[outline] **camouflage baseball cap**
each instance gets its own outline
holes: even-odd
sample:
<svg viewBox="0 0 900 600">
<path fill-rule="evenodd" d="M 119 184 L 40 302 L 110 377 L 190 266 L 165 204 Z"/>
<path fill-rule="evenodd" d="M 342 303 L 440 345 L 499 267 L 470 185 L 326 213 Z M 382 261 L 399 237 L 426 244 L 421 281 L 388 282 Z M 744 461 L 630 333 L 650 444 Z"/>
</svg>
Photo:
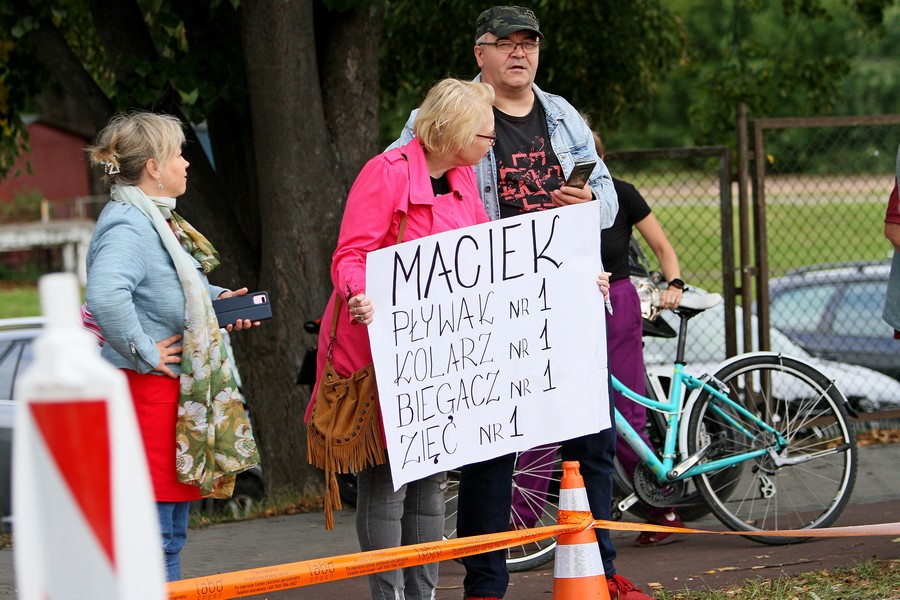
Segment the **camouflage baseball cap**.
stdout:
<svg viewBox="0 0 900 600">
<path fill-rule="evenodd" d="M 532 10 L 518 6 L 496 6 L 481 13 L 476 22 L 476 40 L 486 33 L 491 33 L 499 38 L 503 38 L 517 31 L 525 30 L 535 32 L 541 40 L 544 35 L 540 32 L 538 19 Z"/>
</svg>

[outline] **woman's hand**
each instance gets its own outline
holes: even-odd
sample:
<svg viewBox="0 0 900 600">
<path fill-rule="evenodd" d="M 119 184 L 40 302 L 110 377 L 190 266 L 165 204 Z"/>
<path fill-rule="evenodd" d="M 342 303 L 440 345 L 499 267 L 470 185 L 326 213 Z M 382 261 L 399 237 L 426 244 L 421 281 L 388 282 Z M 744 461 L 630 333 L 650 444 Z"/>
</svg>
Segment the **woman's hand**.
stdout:
<svg viewBox="0 0 900 600">
<path fill-rule="evenodd" d="M 227 325 L 225 328 L 227 332 L 238 331 L 244 329 L 248 329 L 253 326 L 260 326 L 262 322 L 258 321 L 253 322 L 247 319 L 239 320 L 232 324 Z M 225 291 L 220 294 L 217 299 L 221 299 L 226 298 L 246 295 L 249 291 L 247 287 L 244 287 L 233 291 Z"/>
<path fill-rule="evenodd" d="M 361 324 L 368 325 L 373 321 L 374 313 L 374 308 L 370 300 L 363 294 L 359 294 L 350 298 L 347 302 L 349 312 L 352 319 Z"/>
<path fill-rule="evenodd" d="M 609 278 L 612 273 L 606 272 L 602 272 L 597 279 L 597 283 L 605 300 L 609 300 L 609 291 L 610 285 Z"/>
<path fill-rule="evenodd" d="M 673 309 L 678 307 L 683 297 L 683 290 L 680 288 L 671 286 L 666 289 L 661 291 L 659 299 L 659 308 L 664 309 Z"/>
<path fill-rule="evenodd" d="M 156 343 L 160 356 L 160 360 L 155 369 L 161 372 L 171 378 L 175 378 L 179 377 L 166 365 L 176 363 L 181 363 L 182 345 L 175 346 L 171 345 L 181 340 L 182 334 L 176 334 Z"/>
</svg>

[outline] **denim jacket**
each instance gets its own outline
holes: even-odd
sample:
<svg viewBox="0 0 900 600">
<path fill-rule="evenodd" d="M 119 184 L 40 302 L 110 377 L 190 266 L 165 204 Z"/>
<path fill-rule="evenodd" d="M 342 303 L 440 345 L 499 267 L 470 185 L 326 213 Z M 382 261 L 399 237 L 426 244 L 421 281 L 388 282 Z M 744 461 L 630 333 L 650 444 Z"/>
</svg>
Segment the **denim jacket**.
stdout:
<svg viewBox="0 0 900 600">
<path fill-rule="evenodd" d="M 575 162 L 592 160 L 598 162 L 588 181 L 594 196 L 600 203 L 600 230 L 611 226 L 618 210 L 618 200 L 609 171 L 597 154 L 591 131 L 576 109 L 562 97 L 544 92 L 534 83 L 533 88 L 536 97 L 543 107 L 546 114 L 551 146 L 559 161 L 566 178 L 573 170 Z M 477 181 L 486 212 L 492 221 L 500 218 L 496 162 L 493 149 L 474 168 Z M 413 125 L 418 109 L 414 109 L 411 114 L 399 138 L 387 149 L 393 149 L 406 143 L 413 138 Z M 480 82 L 480 75 L 474 79 Z"/>
<path fill-rule="evenodd" d="M 138 209 L 130 204 L 110 201 L 104 209 L 96 224 L 87 254 L 88 278 L 86 292 L 87 306 L 97 323 L 105 340 L 101 355 L 115 367 L 133 370 L 142 374 L 153 372 L 160 359 L 156 343 L 173 335 L 184 333 L 184 294 L 173 263 L 151 221 Z M 210 286 L 198 262 L 192 257 L 212 300 L 227 289 Z M 176 374 L 180 373 L 180 362 L 168 365 Z"/>
</svg>

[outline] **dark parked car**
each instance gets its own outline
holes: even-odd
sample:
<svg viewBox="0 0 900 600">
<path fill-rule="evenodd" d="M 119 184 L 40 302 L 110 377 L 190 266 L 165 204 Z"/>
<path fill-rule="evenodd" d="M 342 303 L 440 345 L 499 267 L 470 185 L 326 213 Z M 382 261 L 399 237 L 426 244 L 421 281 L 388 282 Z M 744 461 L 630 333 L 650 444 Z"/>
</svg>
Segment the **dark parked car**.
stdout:
<svg viewBox="0 0 900 600">
<path fill-rule="evenodd" d="M 13 392 L 16 379 L 33 361 L 33 341 L 40 335 L 44 320 L 38 317 L 12 319 L 0 319 L 0 516 L 3 522 L 2 530 L 11 529 L 11 485 L 12 441 L 16 404 L 13 400 Z M 257 467 L 238 476 L 232 498 L 228 501 L 214 500 L 203 500 L 197 503 L 205 509 L 231 513 L 236 517 L 244 516 L 255 503 L 262 498 L 264 491 L 261 470 Z"/>
<path fill-rule="evenodd" d="M 893 339 L 893 330 L 881 318 L 890 265 L 888 261 L 814 265 L 790 271 L 785 276 L 770 280 L 770 323 L 814 356 L 840 362 L 861 365 L 881 372 L 900 380 L 900 341 Z"/>
</svg>

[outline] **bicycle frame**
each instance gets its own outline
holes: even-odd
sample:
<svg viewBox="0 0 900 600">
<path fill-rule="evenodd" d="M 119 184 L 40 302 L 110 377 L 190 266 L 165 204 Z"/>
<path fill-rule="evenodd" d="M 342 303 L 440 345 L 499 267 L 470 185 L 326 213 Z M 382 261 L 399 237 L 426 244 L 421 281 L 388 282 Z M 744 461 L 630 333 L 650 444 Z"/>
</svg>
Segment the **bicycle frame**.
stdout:
<svg viewBox="0 0 900 600">
<path fill-rule="evenodd" d="M 660 483 L 676 481 L 717 470 L 757 458 L 770 452 L 769 445 L 734 456 L 696 464 L 705 454 L 705 449 L 675 465 L 676 446 L 683 403 L 683 388 L 692 391 L 701 389 L 714 397 L 722 406 L 711 406 L 717 414 L 749 439 L 753 440 L 755 436 L 722 407 L 732 409 L 775 438 L 775 450 L 779 451 L 788 445 L 780 433 L 754 415 L 704 379 L 698 378 L 684 372 L 684 363 L 676 362 L 667 402 L 660 402 L 634 392 L 611 374 L 610 378 L 613 388 L 628 398 L 649 409 L 667 414 L 667 426 L 661 461 L 616 408 L 615 421 L 617 431 L 635 452 L 641 461 L 648 466 Z"/>
</svg>

